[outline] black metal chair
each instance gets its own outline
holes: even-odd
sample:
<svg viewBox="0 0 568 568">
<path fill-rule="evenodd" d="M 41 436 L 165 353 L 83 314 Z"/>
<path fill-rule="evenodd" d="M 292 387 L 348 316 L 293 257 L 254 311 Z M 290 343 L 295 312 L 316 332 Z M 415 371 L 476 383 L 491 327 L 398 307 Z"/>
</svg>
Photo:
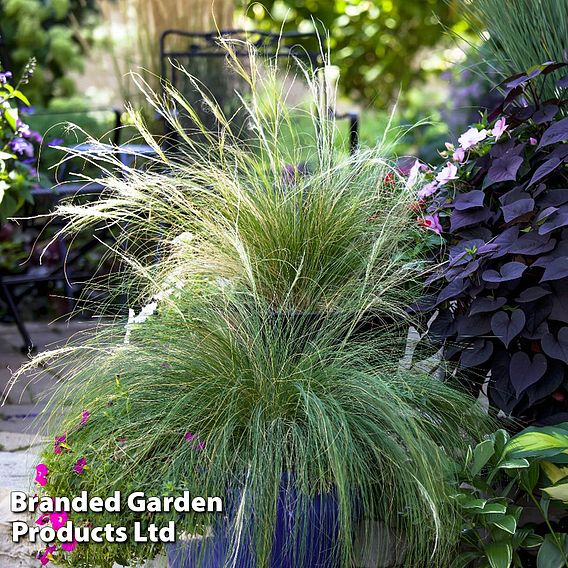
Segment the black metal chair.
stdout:
<svg viewBox="0 0 568 568">
<path fill-rule="evenodd" d="M 235 96 L 235 90 L 246 93 L 246 85 L 234 74 L 229 74 L 225 60 L 227 54 L 219 45 L 219 36 L 233 40 L 243 40 L 242 48 L 237 41 L 233 45 L 236 55 L 241 61 L 246 63 L 249 53 L 244 41 L 252 44 L 263 57 L 285 60 L 294 57 L 315 69 L 322 62 L 320 50 L 305 49 L 301 44 L 319 45 L 316 33 L 289 32 L 277 33 L 255 30 L 249 31 L 237 29 L 207 32 L 200 33 L 171 29 L 163 32 L 160 39 L 160 76 L 190 99 L 193 89 L 184 89 L 182 83 L 186 75 L 178 67 L 183 66 L 207 88 L 228 117 L 233 115 L 240 103 Z M 359 115 L 355 111 L 335 116 L 339 119 L 347 119 L 349 123 L 349 133 L 350 149 L 353 153 L 358 145 Z M 166 124 L 166 139 L 175 145 L 176 141 L 175 133 L 168 129 Z M 207 125 L 208 118 L 214 120 L 212 116 L 205 114 L 199 118 Z M 200 96 L 193 90 L 196 96 L 196 103 Z M 211 123 L 211 130 L 216 129 Z"/>
</svg>

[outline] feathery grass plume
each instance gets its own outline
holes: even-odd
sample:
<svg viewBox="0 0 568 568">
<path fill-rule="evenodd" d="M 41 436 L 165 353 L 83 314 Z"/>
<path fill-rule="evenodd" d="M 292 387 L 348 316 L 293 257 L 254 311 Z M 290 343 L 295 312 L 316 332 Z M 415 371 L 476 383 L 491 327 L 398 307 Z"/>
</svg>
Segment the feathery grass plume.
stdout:
<svg viewBox="0 0 568 568">
<path fill-rule="evenodd" d="M 502 0 L 460 0 L 460 5 L 469 24 L 480 36 L 491 53 L 492 60 L 488 61 L 503 78 L 518 73 L 526 72 L 532 68 L 548 61 L 563 62 L 568 61 L 568 56 L 566 39 L 568 35 L 568 0 L 506 0 L 506 10 Z M 549 77 L 543 84 L 542 101 L 554 96 L 555 81 Z M 555 74 L 557 79 L 562 75 Z"/>
<path fill-rule="evenodd" d="M 178 136 L 178 152 L 165 154 L 138 121 L 138 125 L 145 139 L 154 145 L 156 154 L 144 172 L 120 165 L 117 155 L 104 155 L 105 148 L 96 149 L 97 159 L 109 162 L 104 178 L 96 180 L 108 189 L 101 198 L 86 205 L 67 204 L 58 208 L 56 214 L 69 219 L 67 233 L 100 225 L 122 230 L 123 245 L 115 249 L 136 277 L 128 278 L 144 298 L 169 284 L 175 274 L 176 279 L 223 277 L 235 285 L 253 287 L 278 310 L 329 311 L 345 305 L 346 298 L 358 293 L 360 306 L 369 301 L 363 308 L 403 316 L 407 298 L 400 297 L 403 282 L 410 295 L 416 291 L 416 278 L 425 269 L 421 258 L 412 251 L 426 238 L 424 231 L 418 228 L 411 208 L 416 199 L 414 189 L 383 156 L 385 148 L 362 150 L 350 157 L 342 150 L 322 74 L 298 65 L 311 93 L 308 107 L 290 108 L 286 101 L 291 82 L 281 82 L 276 61 L 260 62 L 250 46 L 249 65 L 243 67 L 230 42 L 225 42 L 230 63 L 249 83 L 251 91 L 241 98 L 248 117 L 250 133 L 247 140 L 232 132 L 230 118 L 225 116 L 196 81 L 195 88 L 202 91 L 204 103 L 218 119 L 219 131 L 212 133 L 203 127 L 198 140 L 182 126 L 181 114 L 192 116 L 196 129 L 201 127 L 197 112 L 170 86 L 165 98 L 146 90 L 150 101 L 166 118 Z M 141 89 L 149 88 L 138 78 Z"/>
<path fill-rule="evenodd" d="M 450 386 L 418 372 L 400 370 L 397 359 L 407 334 L 392 322 L 409 318 L 406 307 L 426 266 L 415 250 L 422 236 L 409 206 L 415 200 L 411 186 L 374 150 L 362 150 L 350 157 L 338 150 L 336 126 L 321 83 L 302 67 L 314 98 L 307 112 L 314 123 L 310 132 L 298 131 L 274 62 L 261 65 L 251 48 L 250 66 L 243 68 L 227 43 L 228 59 L 252 87 L 241 103 L 249 115 L 250 135 L 246 141 L 231 131 L 231 125 L 203 90 L 204 100 L 218 119 L 218 132 L 203 131 L 207 146 L 182 128 L 178 112 L 170 112 L 172 101 L 191 116 L 192 109 L 170 88 L 168 100 L 149 93 L 150 100 L 169 120 L 183 143 L 174 155 L 159 148 L 145 171 L 123 166 L 116 154 L 101 155 L 110 174 L 98 181 L 108 188 L 98 202 L 61 205 L 57 212 L 68 219 L 67 233 L 100 226 L 116 231 L 119 238 L 113 251 L 126 266 L 123 289 L 132 289 L 130 300 L 148 304 L 128 321 L 101 326 L 90 337 L 38 357 L 15 375 L 15 380 L 34 367 L 45 366 L 62 378 L 47 407 L 50 435 L 66 436 L 65 447 L 46 449 L 42 458 L 49 471 L 47 489 L 51 495 L 73 496 L 85 489 L 92 495 L 143 490 L 149 495 L 178 494 L 186 488 L 194 495 L 223 495 L 229 514 L 230 553 L 233 557 L 249 547 L 258 568 L 269 566 L 280 486 L 285 476 L 299 498 L 289 545 L 299 568 L 306 546 L 307 498 L 327 492 L 338 505 L 339 523 L 334 566 L 351 567 L 360 551 L 353 543 L 356 527 L 367 521 L 381 520 L 399 539 L 407 568 L 447 566 L 461 526 L 448 494 L 456 459 L 492 425 L 475 401 Z M 69 560 L 77 566 L 109 566 L 152 557 L 159 545 L 127 543 L 80 544 Z M 137 514 L 125 511 L 119 515 L 120 525 L 176 520 L 180 532 L 206 536 L 222 522 L 217 515 Z M 115 516 L 104 513 L 93 517 L 73 515 L 75 523 L 117 524 Z M 72 470 L 82 457 L 88 466 L 79 474 Z M 79 422 L 83 411 L 88 410 L 88 421 Z M 202 551 L 213 545 L 204 537 Z M 202 556 L 196 566 L 207 568 Z"/>
</svg>

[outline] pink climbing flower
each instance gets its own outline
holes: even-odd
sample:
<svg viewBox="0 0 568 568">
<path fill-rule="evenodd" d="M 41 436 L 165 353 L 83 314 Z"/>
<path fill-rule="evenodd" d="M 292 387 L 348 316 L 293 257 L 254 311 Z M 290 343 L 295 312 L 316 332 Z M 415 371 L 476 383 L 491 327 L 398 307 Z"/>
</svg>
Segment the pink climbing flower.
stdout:
<svg viewBox="0 0 568 568">
<path fill-rule="evenodd" d="M 54 560 L 53 555 L 56 549 L 56 545 L 50 545 L 45 548 L 45 550 L 42 554 L 38 556 L 38 558 L 43 566 L 47 565 L 49 562 Z"/>
<path fill-rule="evenodd" d="M 458 178 L 457 171 L 457 167 L 449 161 L 446 166 L 440 171 L 436 177 L 436 180 L 440 186 L 450 181 Z"/>
<path fill-rule="evenodd" d="M 454 161 L 458 163 L 462 163 L 465 157 L 465 151 L 464 149 L 460 147 L 455 150 L 452 157 Z"/>
<path fill-rule="evenodd" d="M 442 233 L 442 227 L 439 220 L 439 216 L 436 214 L 432 214 L 434 215 L 429 215 L 425 216 L 421 219 L 419 219 L 419 224 L 423 227 L 432 231 L 438 234 Z"/>
<path fill-rule="evenodd" d="M 49 471 L 46 465 L 44 464 L 38 464 L 36 467 L 36 473 L 35 480 L 40 486 L 44 487 L 47 483 L 47 475 Z"/>
<path fill-rule="evenodd" d="M 492 134 L 495 138 L 495 140 L 498 140 L 506 130 L 507 130 L 508 126 L 506 123 L 506 119 L 504 117 L 498 120 L 497 120 L 491 132 Z"/>
<path fill-rule="evenodd" d="M 62 450 L 62 445 L 65 444 L 67 435 L 66 432 L 63 436 L 55 437 L 54 452 L 54 453 L 58 455 L 61 454 Z"/>
<path fill-rule="evenodd" d="M 63 551 L 70 552 L 74 550 L 77 546 L 77 542 L 74 538 L 71 542 L 65 542 L 61 543 L 61 547 Z"/>
<path fill-rule="evenodd" d="M 90 416 L 90 415 L 89 411 L 85 410 L 83 410 L 81 419 L 80 423 L 80 427 L 81 426 L 85 425 L 88 420 Z"/>
<path fill-rule="evenodd" d="M 80 475 L 83 473 L 84 469 L 86 466 L 86 461 L 85 457 L 80 457 L 77 461 L 73 468 L 73 470 L 76 474 Z"/>
<path fill-rule="evenodd" d="M 458 139 L 459 144 L 463 150 L 467 150 L 483 140 L 487 137 L 487 130 L 483 129 L 478 131 L 474 126 L 461 135 Z"/>
<path fill-rule="evenodd" d="M 53 528 L 56 531 L 63 527 L 67 523 L 68 517 L 67 513 L 64 511 L 59 512 L 54 512 L 49 515 L 49 518 Z"/>
<path fill-rule="evenodd" d="M 432 181 L 420 189 L 417 193 L 417 197 L 420 199 L 425 199 L 425 198 L 430 196 L 434 193 L 435 193 L 438 187 L 438 183 L 434 181 Z"/>
</svg>

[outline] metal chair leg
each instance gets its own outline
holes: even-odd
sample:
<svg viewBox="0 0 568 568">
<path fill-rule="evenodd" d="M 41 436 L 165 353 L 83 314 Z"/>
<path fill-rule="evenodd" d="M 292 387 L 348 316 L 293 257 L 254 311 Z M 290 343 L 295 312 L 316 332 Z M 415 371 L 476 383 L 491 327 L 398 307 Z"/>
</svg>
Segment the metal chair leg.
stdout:
<svg viewBox="0 0 568 568">
<path fill-rule="evenodd" d="M 19 332 L 25 343 L 21 350 L 25 353 L 34 352 L 36 348 L 22 319 L 17 306 L 14 301 L 10 290 L 3 282 L 0 286 L 0 292 L 15 322 Z"/>
</svg>

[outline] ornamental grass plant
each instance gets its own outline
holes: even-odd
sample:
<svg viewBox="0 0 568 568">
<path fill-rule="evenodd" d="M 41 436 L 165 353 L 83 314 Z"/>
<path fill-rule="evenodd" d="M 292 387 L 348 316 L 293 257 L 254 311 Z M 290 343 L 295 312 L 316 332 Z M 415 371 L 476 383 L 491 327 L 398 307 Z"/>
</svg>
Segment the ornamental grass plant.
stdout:
<svg viewBox="0 0 568 568">
<path fill-rule="evenodd" d="M 194 117 L 193 109 L 170 88 L 167 99 L 148 93 L 152 102 L 168 119 L 184 144 L 173 154 L 167 153 L 138 125 L 158 155 L 146 169 L 112 171 L 117 155 L 104 156 L 110 174 L 100 180 L 109 190 L 94 203 L 62 205 L 56 213 L 68 218 L 67 232 L 105 227 L 119 234 L 112 252 L 127 268 L 122 276 L 132 309 L 128 323 L 118 318 L 75 340 L 66 347 L 40 355 L 14 377 L 42 365 L 62 378 L 48 405 L 48 431 L 56 440 L 43 453 L 39 479 L 46 494 L 72 497 L 86 489 L 91 496 L 142 491 L 151 496 L 176 495 L 187 489 L 192 495 L 221 496 L 226 503 L 231 556 L 237 558 L 245 535 L 250 535 L 256 566 L 269 567 L 274 540 L 278 495 L 284 476 L 298 496 L 330 495 L 337 505 L 339 526 L 333 564 L 342 567 L 355 566 L 361 551 L 353 545 L 355 529 L 366 521 L 381 521 L 396 535 L 405 567 L 448 566 L 460 533 L 459 513 L 449 495 L 456 471 L 453 463 L 493 425 L 475 401 L 448 384 L 400 366 L 397 357 L 407 338 L 398 321 L 411 321 L 407 308 L 427 267 L 421 256 L 426 237 L 416 226 L 412 180 L 403 179 L 381 156 L 380 150 L 361 151 L 350 157 L 336 150 L 336 129 L 321 82 L 300 66 L 312 91 L 313 132 L 307 137 L 295 133 L 293 117 L 273 64 L 261 67 L 253 51 L 246 71 L 226 43 L 229 62 L 251 85 L 251 95 L 241 100 L 249 116 L 250 136 L 246 142 L 231 134 L 231 125 L 203 90 L 204 102 L 218 118 L 218 132 L 202 131 L 209 144 L 199 144 L 179 126 L 179 113 L 167 111 L 174 105 Z M 176 521 L 178 532 L 200 537 L 206 550 L 219 519 L 213 514 L 125 513 L 69 516 L 76 526 Z M 111 566 L 151 558 L 162 549 L 160 544 L 78 543 L 69 555 L 58 548 L 52 553 L 58 562 L 78 566 Z M 306 499 L 299 499 L 289 546 L 296 551 L 295 566 L 303 566 L 301 552 L 306 545 Z M 360 326 L 371 316 L 384 321 L 371 329 Z M 374 537 L 368 527 L 364 541 Z"/>
</svg>

